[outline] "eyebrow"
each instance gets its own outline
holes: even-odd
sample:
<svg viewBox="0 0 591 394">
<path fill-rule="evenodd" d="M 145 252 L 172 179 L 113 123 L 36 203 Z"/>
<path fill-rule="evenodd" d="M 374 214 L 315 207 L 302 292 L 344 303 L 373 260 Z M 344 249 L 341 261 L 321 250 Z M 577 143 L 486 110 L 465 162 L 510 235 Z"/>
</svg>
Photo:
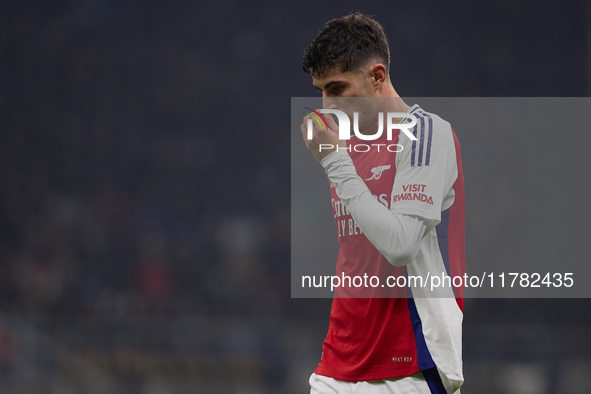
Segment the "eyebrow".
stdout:
<svg viewBox="0 0 591 394">
<path fill-rule="evenodd" d="M 333 80 L 324 85 L 324 90 L 326 90 L 330 88 L 332 86 L 338 84 L 344 84 L 348 83 L 346 81 L 338 80 Z M 321 91 L 323 90 L 323 89 L 315 85 L 314 86 L 315 88 Z"/>
</svg>

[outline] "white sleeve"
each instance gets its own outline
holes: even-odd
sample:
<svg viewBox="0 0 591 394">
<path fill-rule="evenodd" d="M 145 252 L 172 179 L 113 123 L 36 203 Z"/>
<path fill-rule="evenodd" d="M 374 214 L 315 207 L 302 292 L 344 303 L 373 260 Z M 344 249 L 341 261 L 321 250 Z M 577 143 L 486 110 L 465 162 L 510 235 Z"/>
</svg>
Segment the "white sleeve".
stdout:
<svg viewBox="0 0 591 394">
<path fill-rule="evenodd" d="M 439 222 L 441 218 L 441 213 L 452 205 L 454 199 L 453 184 L 458 176 L 455 147 L 451 125 L 432 113 L 419 118 L 420 126 L 417 135 L 417 141 L 402 141 L 405 148 L 396 157 L 396 173 L 392 193 L 391 210 L 398 213 L 417 216 Z M 401 139 L 406 137 L 401 135 Z"/>
<path fill-rule="evenodd" d="M 337 195 L 343 202 L 359 227 L 365 235 L 390 263 L 395 266 L 402 266 L 412 262 L 420 247 L 420 243 L 424 236 L 436 225 L 437 221 L 418 216 L 398 213 L 390 210 L 375 199 L 363 181 L 358 175 L 351 159 L 346 151 L 341 150 L 330 154 L 321 161 L 330 181 L 335 185 Z"/>
</svg>

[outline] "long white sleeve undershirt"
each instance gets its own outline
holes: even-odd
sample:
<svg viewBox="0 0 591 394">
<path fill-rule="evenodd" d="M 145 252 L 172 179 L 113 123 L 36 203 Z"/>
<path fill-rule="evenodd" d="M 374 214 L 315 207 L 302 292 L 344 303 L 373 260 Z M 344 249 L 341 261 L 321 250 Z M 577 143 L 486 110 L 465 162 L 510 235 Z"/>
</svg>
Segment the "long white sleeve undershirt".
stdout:
<svg viewBox="0 0 591 394">
<path fill-rule="evenodd" d="M 411 262 L 415 257 L 420 247 L 421 240 L 437 223 L 437 221 L 415 216 L 393 212 L 375 199 L 363 181 L 358 175 L 349 155 L 345 150 L 333 152 L 321 160 L 320 164 L 324 167 L 329 179 L 335 186 L 337 194 L 348 210 L 359 227 L 365 235 L 390 263 L 395 266 L 403 266 Z"/>
</svg>

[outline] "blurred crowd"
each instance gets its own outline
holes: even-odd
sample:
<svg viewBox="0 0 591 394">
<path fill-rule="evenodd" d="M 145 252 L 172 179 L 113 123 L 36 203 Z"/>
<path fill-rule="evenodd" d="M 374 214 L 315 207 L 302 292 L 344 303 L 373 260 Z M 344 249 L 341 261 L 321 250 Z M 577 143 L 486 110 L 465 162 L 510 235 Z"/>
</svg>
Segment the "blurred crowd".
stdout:
<svg viewBox="0 0 591 394">
<path fill-rule="evenodd" d="M 230 65 L 211 66 L 216 52 L 207 57 L 200 41 L 206 39 L 190 25 L 199 8 L 139 7 L 129 3 L 88 1 L 41 7 L 25 3 L 12 6 L 11 30 L 16 33 L 4 44 L 5 57 L 3 116 L 1 198 L 2 262 L 2 303 L 17 310 L 39 312 L 132 312 L 232 314 L 252 312 L 253 305 L 239 303 L 263 288 L 270 293 L 259 300 L 270 304 L 290 293 L 281 287 L 289 273 L 289 160 L 277 159 L 288 150 L 272 146 L 282 138 L 265 135 L 263 128 L 278 120 L 277 113 L 244 113 L 244 95 L 234 82 L 247 78 L 227 78 Z M 252 155 L 252 142 L 260 139 L 261 155 Z M 170 18 L 156 16 L 159 12 L 173 13 Z M 249 135 L 246 129 L 261 129 Z M 237 113 L 245 121 L 236 122 Z"/>
</svg>

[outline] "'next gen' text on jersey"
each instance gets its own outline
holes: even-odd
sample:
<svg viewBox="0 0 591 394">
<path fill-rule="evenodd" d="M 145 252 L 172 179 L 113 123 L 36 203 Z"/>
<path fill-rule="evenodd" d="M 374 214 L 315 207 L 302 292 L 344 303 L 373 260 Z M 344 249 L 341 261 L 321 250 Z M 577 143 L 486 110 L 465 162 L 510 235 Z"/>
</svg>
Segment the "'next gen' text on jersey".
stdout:
<svg viewBox="0 0 591 394">
<path fill-rule="evenodd" d="M 337 260 L 337 275 L 385 277 L 389 276 L 436 275 L 462 276 L 465 271 L 464 236 L 464 184 L 459 143 L 449 123 L 415 105 L 408 111 L 417 117 L 417 124 L 412 131 L 417 140 L 412 141 L 399 132 L 392 141 L 375 141 L 376 144 L 401 144 L 404 148 L 396 153 L 385 149 L 369 152 L 335 152 L 325 158 L 322 163 L 330 179 L 332 203 L 340 248 Z M 388 379 L 413 375 L 420 371 L 437 371 L 446 386 L 455 391 L 463 383 L 461 352 L 461 329 L 463 314 L 463 289 L 445 289 L 434 298 L 427 287 L 388 288 L 380 287 L 361 290 L 344 287 L 336 289 L 331 311 L 329 329 L 323 345 L 323 354 L 315 373 L 342 380 L 353 381 Z M 420 246 L 413 260 L 402 266 L 393 266 L 376 247 L 372 239 L 371 223 L 355 219 L 355 204 L 368 204 L 369 198 L 388 209 L 387 214 L 402 214 L 420 218 L 429 224 L 428 231 L 420 241 Z M 349 160 L 349 155 L 355 169 L 342 170 L 347 166 L 339 164 Z M 352 136 L 348 145 L 364 142 Z M 372 207 L 384 209 L 370 201 Z"/>
</svg>

